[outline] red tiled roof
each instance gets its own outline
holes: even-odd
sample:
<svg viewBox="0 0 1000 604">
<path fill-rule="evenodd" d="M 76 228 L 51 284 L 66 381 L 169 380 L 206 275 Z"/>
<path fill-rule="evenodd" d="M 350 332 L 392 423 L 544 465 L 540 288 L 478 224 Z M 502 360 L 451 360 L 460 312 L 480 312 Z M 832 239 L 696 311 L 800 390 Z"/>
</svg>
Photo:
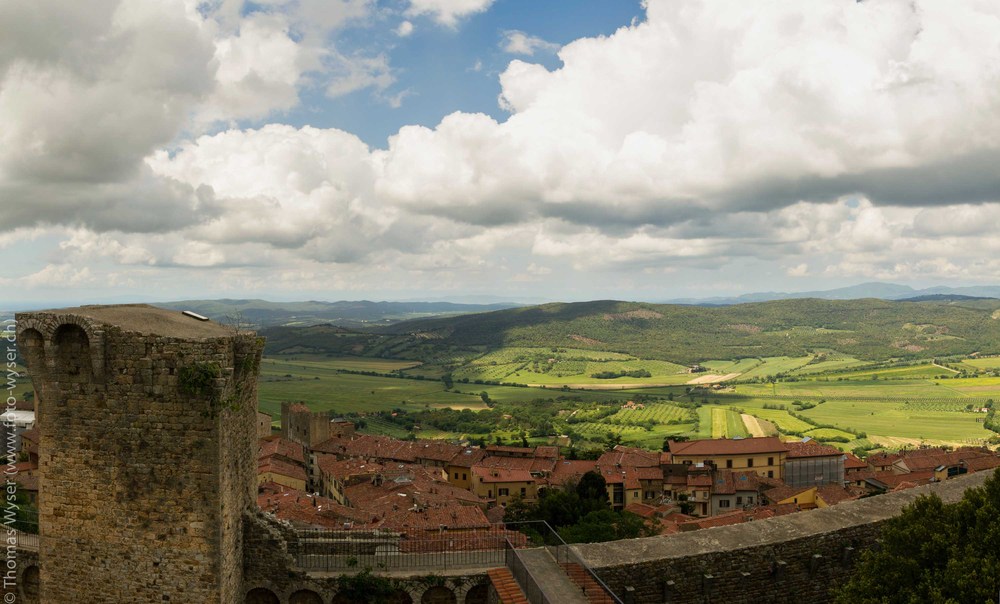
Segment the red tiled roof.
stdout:
<svg viewBox="0 0 1000 604">
<path fill-rule="evenodd" d="M 848 452 L 849 453 L 845 453 L 845 464 L 844 462 L 845 471 L 854 470 L 861 470 L 868 469 L 868 464 L 853 454 Z"/>
<path fill-rule="evenodd" d="M 270 436 L 259 440 L 259 444 L 258 459 L 267 457 L 276 456 L 283 457 L 289 461 L 304 464 L 305 460 L 304 448 L 301 444 L 276 436 Z"/>
<path fill-rule="evenodd" d="M 449 465 L 459 467 L 470 467 L 485 457 L 486 451 L 477 447 L 468 447 L 455 454 L 455 456 L 449 461 Z"/>
<path fill-rule="evenodd" d="M 269 473 L 288 477 L 304 481 L 306 481 L 307 477 L 305 469 L 301 466 L 293 464 L 276 457 L 270 457 L 258 460 L 258 475 Z"/>
<path fill-rule="evenodd" d="M 817 487 L 817 497 L 821 498 L 827 505 L 835 505 L 844 501 L 856 499 L 858 497 L 841 486 L 831 484 Z"/>
<path fill-rule="evenodd" d="M 876 472 L 873 478 L 878 481 L 886 485 L 889 489 L 893 489 L 903 482 L 912 482 L 915 486 L 930 483 L 934 476 L 934 471 L 930 470 L 900 474 L 896 474 L 890 470 Z"/>
<path fill-rule="evenodd" d="M 310 447 L 311 451 L 315 453 L 324 453 L 334 455 L 340 455 L 344 454 L 346 443 L 350 441 L 347 437 L 333 437 Z"/>
<path fill-rule="evenodd" d="M 764 494 L 770 502 L 777 503 L 789 499 L 815 488 L 811 486 L 800 487 L 786 486 L 777 487 L 764 491 Z"/>
<path fill-rule="evenodd" d="M 732 439 L 709 439 L 685 441 L 669 441 L 669 448 L 672 456 L 700 456 L 735 455 L 774 452 L 785 452 L 787 448 L 778 437 L 758 437 L 756 438 Z"/>
<path fill-rule="evenodd" d="M 613 450 L 603 453 L 597 462 L 597 465 L 603 467 L 620 466 L 627 467 L 658 467 L 660 463 L 660 457 L 658 453 L 632 447 L 628 447 L 621 445 L 617 445 Z"/>
<path fill-rule="evenodd" d="M 386 473 L 386 467 L 380 463 L 364 459 L 352 459 L 338 460 L 335 456 L 324 454 L 318 454 L 316 464 L 323 475 L 330 476 L 342 481 L 358 476 L 372 476 L 376 474 L 382 474 Z"/>
<path fill-rule="evenodd" d="M 288 488 L 273 482 L 266 482 L 259 487 L 257 501 L 258 507 L 263 511 L 271 513 L 280 519 L 302 525 L 331 528 L 342 528 L 345 522 L 363 522 L 368 518 L 366 513 L 346 507 L 331 499 L 309 495 L 302 491 Z"/>
<path fill-rule="evenodd" d="M 585 473 L 596 469 L 596 460 L 561 460 L 556 463 L 548 477 L 548 483 L 554 485 L 561 485 L 571 480 L 578 480 Z"/>
<path fill-rule="evenodd" d="M 21 437 L 22 441 L 26 440 L 31 442 L 37 445 L 40 439 L 40 432 L 38 428 L 32 428 L 21 433 Z"/>
<path fill-rule="evenodd" d="M 655 507 L 641 503 L 630 503 L 624 507 L 624 511 L 632 513 L 644 518 L 651 518 L 657 513 L 657 509 Z"/>
<path fill-rule="evenodd" d="M 971 472 L 975 472 L 1000 467 L 1000 456 L 992 456 L 978 457 L 966 460 L 966 468 Z"/>
<path fill-rule="evenodd" d="M 783 443 L 788 447 L 787 459 L 819 457 L 838 457 L 843 456 L 843 452 L 833 446 L 825 445 L 813 440 L 805 442 L 795 441 Z"/>
<path fill-rule="evenodd" d="M 483 483 L 534 482 L 534 478 L 529 470 L 518 469 L 492 468 L 476 465 L 471 468 L 473 474 L 480 478 Z"/>
</svg>

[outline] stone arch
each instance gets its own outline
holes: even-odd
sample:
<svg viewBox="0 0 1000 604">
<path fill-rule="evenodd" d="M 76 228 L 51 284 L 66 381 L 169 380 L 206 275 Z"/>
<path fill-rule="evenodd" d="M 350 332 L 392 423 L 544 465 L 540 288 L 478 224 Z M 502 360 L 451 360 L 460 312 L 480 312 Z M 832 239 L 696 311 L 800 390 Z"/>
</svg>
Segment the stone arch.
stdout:
<svg viewBox="0 0 1000 604">
<path fill-rule="evenodd" d="M 323 600 L 321 596 L 312 590 L 306 589 L 299 589 L 291 594 L 289 598 L 289 604 L 323 604 Z"/>
<path fill-rule="evenodd" d="M 456 597 L 454 592 L 449 588 L 442 586 L 433 586 L 426 590 L 422 595 L 420 600 L 421 604 L 456 604 Z"/>
<path fill-rule="evenodd" d="M 31 565 L 24 570 L 21 577 L 21 581 L 22 601 L 28 604 L 36 604 L 41 601 L 39 597 L 40 587 L 40 574 L 38 565 Z"/>
<path fill-rule="evenodd" d="M 397 589 L 388 596 L 387 600 L 387 604 L 413 604 L 413 599 L 407 591 L 401 589 Z"/>
<path fill-rule="evenodd" d="M 33 326 L 20 331 L 18 343 L 20 348 L 20 351 L 27 362 L 30 369 L 37 372 L 43 371 L 45 359 L 44 338 L 41 332 Z"/>
<path fill-rule="evenodd" d="M 64 323 L 55 330 L 52 340 L 54 351 L 54 370 L 57 375 L 59 384 L 90 384 L 93 379 L 93 373 L 90 338 L 85 329 L 76 323 Z"/>
<path fill-rule="evenodd" d="M 489 600 L 489 583 L 480 583 L 470 588 L 465 596 L 464 603 L 467 604 L 488 604 Z"/>
<path fill-rule="evenodd" d="M 245 598 L 245 604 L 280 604 L 280 601 L 277 595 L 269 589 L 262 587 L 257 587 L 248 591 Z"/>
</svg>

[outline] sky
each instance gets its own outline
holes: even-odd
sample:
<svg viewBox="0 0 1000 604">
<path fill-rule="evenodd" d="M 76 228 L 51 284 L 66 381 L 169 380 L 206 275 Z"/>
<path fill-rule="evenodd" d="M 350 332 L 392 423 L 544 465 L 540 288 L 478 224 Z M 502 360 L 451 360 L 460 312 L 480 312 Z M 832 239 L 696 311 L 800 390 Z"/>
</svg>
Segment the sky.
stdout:
<svg viewBox="0 0 1000 604">
<path fill-rule="evenodd" d="M 271 299 L 455 299 L 485 295 L 525 301 L 607 299 L 647 300 L 825 289 L 869 281 L 887 281 L 918 286 L 1000 284 L 1000 4 L 994 0 L 755 0 L 210 0 L 91 1 L 3 0 L 0 14 L 0 305 L 256 297 Z"/>
</svg>

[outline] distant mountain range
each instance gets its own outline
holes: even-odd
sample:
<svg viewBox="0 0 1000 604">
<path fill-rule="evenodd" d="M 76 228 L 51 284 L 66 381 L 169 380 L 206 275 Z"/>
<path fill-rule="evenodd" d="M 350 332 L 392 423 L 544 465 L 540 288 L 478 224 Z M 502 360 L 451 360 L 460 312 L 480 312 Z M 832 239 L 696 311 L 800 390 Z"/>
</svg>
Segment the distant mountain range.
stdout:
<svg viewBox="0 0 1000 604">
<path fill-rule="evenodd" d="M 257 299 L 220 299 L 216 300 L 189 300 L 159 303 L 155 306 L 180 310 L 190 310 L 220 322 L 232 322 L 238 318 L 242 322 L 259 328 L 278 325 L 303 326 L 331 323 L 347 327 L 358 327 L 389 324 L 401 321 L 422 318 L 450 316 L 507 309 L 521 306 L 513 303 L 475 304 L 462 304 L 447 302 L 401 302 L 345 301 L 330 302 L 316 301 L 294 302 L 273 302 Z"/>
<path fill-rule="evenodd" d="M 900 301 L 953 300 L 983 298 L 1000 298 L 1000 286 L 981 286 L 951 287 L 939 286 L 922 289 L 916 289 L 909 286 L 882 282 L 872 282 L 841 288 L 802 292 L 762 292 L 745 294 L 734 297 L 685 298 L 665 300 L 661 303 L 676 304 L 711 305 L 728 305 L 779 300 L 812 298 L 831 300 L 845 300 L 870 298 Z"/>
</svg>

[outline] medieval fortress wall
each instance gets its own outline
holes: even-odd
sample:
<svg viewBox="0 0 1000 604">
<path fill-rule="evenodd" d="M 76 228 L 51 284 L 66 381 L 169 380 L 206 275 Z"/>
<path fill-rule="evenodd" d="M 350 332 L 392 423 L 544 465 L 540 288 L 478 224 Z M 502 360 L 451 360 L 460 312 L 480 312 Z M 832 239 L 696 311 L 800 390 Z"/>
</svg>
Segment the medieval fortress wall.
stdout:
<svg viewBox="0 0 1000 604">
<path fill-rule="evenodd" d="M 242 599 L 242 517 L 254 504 L 256 377 L 262 345 L 252 334 L 238 334 L 217 324 L 142 305 L 72 308 L 18 315 L 18 341 L 38 391 L 40 439 L 40 557 L 41 601 L 48 603 L 109 602 L 236 602 Z"/>
</svg>

